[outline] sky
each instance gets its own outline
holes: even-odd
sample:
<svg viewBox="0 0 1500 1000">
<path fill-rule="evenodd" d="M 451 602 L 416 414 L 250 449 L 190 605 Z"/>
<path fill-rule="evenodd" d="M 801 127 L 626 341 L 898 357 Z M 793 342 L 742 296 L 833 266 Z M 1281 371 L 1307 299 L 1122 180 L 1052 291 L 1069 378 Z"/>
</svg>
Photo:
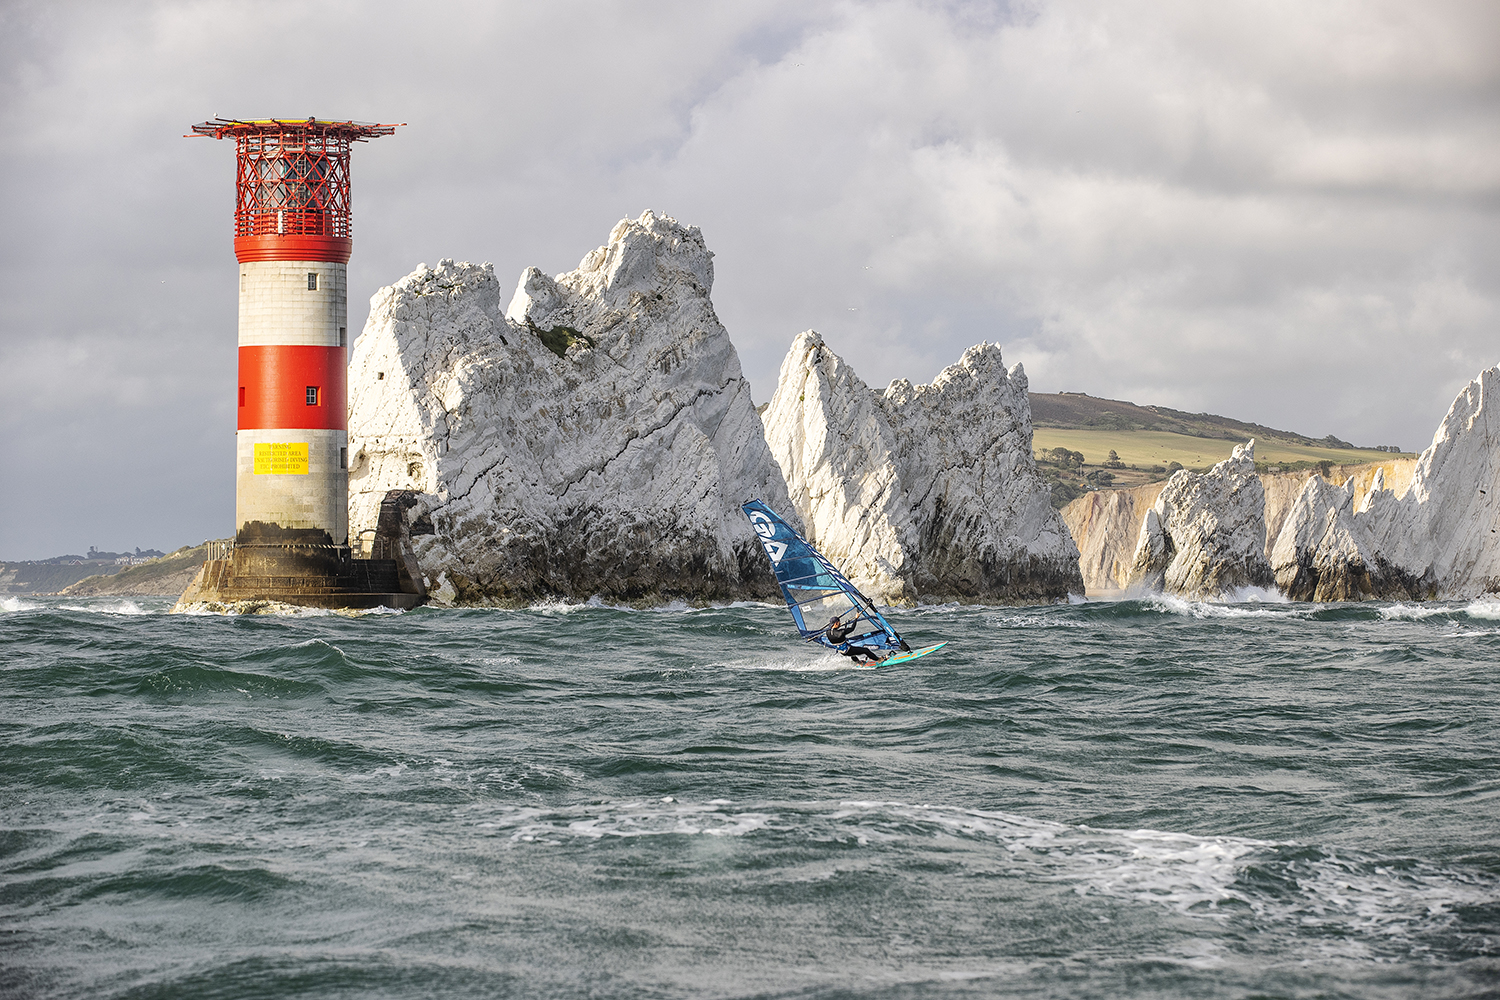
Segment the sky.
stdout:
<svg viewBox="0 0 1500 1000">
<path fill-rule="evenodd" d="M 1039 392 L 1069 391 L 1218 414 L 1361 444 L 1423 449 L 1458 391 L 1500 355 L 1500 3 L 1411 0 L 1148 0 L 615 2 L 88 2 L 0 0 L 0 251 L 8 279 L 0 303 L 0 559 L 25 559 L 86 550 L 167 549 L 233 533 L 237 272 L 232 250 L 233 146 L 183 134 L 209 117 L 310 117 L 406 123 L 395 135 L 355 147 L 353 166 L 354 255 L 349 268 L 351 327 L 362 328 L 375 290 L 443 257 L 491 263 L 506 287 L 530 264 L 554 274 L 570 270 L 623 219 L 650 209 L 700 227 L 715 258 L 714 302 L 760 403 L 769 400 L 791 339 L 813 328 L 874 387 L 899 377 L 926 383 L 976 342 L 996 342 Z"/>
</svg>

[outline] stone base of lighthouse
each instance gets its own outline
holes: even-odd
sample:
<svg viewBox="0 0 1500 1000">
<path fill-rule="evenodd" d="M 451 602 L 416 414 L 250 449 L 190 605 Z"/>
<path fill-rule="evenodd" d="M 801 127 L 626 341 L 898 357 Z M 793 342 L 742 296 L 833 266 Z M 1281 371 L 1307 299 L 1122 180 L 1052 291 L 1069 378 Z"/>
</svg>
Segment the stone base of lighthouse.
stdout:
<svg viewBox="0 0 1500 1000">
<path fill-rule="evenodd" d="M 268 602 L 333 609 L 412 608 L 425 602 L 428 589 L 411 544 L 411 533 L 423 534 L 424 523 L 410 524 L 406 515 L 413 503 L 407 491 L 390 491 L 383 502 L 371 553 L 380 558 L 355 558 L 350 546 L 334 544 L 326 531 L 311 529 L 287 529 L 263 522 L 243 523 L 234 543 L 207 560 L 177 602 L 177 608 Z"/>
</svg>

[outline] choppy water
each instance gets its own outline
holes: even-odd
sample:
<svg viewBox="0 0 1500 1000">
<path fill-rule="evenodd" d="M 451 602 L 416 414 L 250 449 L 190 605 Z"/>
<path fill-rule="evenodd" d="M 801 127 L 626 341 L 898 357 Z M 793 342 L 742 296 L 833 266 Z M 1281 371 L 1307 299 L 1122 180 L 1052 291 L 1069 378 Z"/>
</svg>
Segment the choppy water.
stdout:
<svg viewBox="0 0 1500 1000">
<path fill-rule="evenodd" d="M 7 599 L 0 608 L 4 743 L 0 825 L 0 995 L 28 997 L 1500 997 L 1500 605 L 1214 605 L 1153 601 L 1022 609 L 933 608 L 893 615 L 912 643 L 951 639 L 948 650 L 901 668 L 862 671 L 796 641 L 780 609 L 760 606 L 642 611 L 569 606 L 375 615 L 166 616 L 166 601 Z"/>
</svg>

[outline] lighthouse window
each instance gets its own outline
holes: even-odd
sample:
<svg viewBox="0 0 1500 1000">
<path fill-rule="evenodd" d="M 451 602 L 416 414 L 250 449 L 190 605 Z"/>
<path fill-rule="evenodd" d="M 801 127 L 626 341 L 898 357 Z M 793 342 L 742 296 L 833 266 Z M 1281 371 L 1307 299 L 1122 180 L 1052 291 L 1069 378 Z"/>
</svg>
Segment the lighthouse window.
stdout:
<svg viewBox="0 0 1500 1000">
<path fill-rule="evenodd" d="M 340 469 L 347 469 L 347 447 L 340 447 Z"/>
<path fill-rule="evenodd" d="M 246 392 L 244 386 L 239 386 L 239 406 L 244 408 L 245 404 Z"/>
<path fill-rule="evenodd" d="M 308 290 L 318 290 L 318 272 L 307 272 L 307 286 Z"/>
<path fill-rule="evenodd" d="M 346 338 L 346 327 L 339 327 L 339 341 L 338 346 L 343 347 L 347 347 Z"/>
<path fill-rule="evenodd" d="M 319 387 L 309 385 L 306 389 L 306 404 L 309 406 L 315 406 L 319 405 Z"/>
</svg>

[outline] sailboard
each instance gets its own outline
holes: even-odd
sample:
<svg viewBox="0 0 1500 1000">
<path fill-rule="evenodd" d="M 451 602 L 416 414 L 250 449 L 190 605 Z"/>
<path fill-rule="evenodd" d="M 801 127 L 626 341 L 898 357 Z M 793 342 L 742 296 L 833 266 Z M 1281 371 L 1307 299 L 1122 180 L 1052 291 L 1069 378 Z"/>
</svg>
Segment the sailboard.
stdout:
<svg viewBox="0 0 1500 1000">
<path fill-rule="evenodd" d="M 756 499 L 741 506 L 771 563 L 777 580 L 798 631 L 806 640 L 843 653 L 854 645 L 895 655 L 880 658 L 883 664 L 905 662 L 941 648 L 946 642 L 912 650 L 869 598 L 862 594 L 839 570 L 762 501 Z M 836 617 L 848 631 L 847 638 L 838 643 L 827 635 L 830 624 Z"/>
</svg>

